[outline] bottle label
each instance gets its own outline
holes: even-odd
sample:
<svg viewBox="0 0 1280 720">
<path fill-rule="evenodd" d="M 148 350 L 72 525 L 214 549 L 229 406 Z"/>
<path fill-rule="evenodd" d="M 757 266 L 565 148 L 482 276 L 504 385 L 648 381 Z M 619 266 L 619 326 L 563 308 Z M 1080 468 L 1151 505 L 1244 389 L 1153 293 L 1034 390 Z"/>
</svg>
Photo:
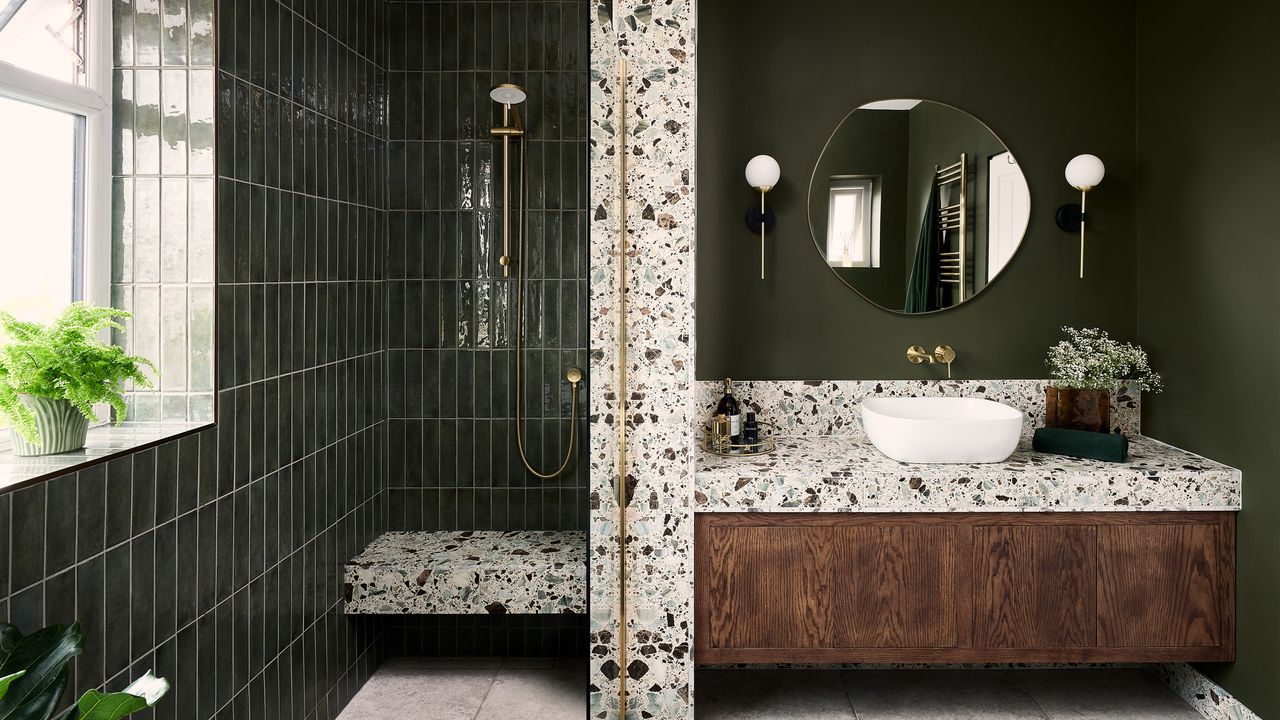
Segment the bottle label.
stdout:
<svg viewBox="0 0 1280 720">
<path fill-rule="evenodd" d="M 737 414 L 729 416 L 730 424 L 730 435 L 736 437 L 740 435 L 742 430 L 742 418 L 741 414 Z"/>
</svg>

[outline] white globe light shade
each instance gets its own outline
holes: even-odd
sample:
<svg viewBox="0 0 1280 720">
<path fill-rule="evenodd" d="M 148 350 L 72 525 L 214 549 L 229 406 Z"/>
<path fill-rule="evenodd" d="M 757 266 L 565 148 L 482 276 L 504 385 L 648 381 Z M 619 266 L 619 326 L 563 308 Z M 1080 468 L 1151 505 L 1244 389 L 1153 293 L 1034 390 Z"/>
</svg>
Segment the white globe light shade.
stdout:
<svg viewBox="0 0 1280 720">
<path fill-rule="evenodd" d="M 1097 156 L 1090 154 L 1083 154 L 1075 157 L 1066 165 L 1065 176 L 1068 183 L 1073 187 L 1082 191 L 1090 190 L 1101 182 L 1105 174 L 1105 165 Z"/>
<path fill-rule="evenodd" d="M 775 159 L 767 155 L 757 155 L 748 162 L 745 172 L 745 178 L 751 187 L 759 189 L 770 189 L 776 185 L 780 178 L 780 167 Z"/>
</svg>

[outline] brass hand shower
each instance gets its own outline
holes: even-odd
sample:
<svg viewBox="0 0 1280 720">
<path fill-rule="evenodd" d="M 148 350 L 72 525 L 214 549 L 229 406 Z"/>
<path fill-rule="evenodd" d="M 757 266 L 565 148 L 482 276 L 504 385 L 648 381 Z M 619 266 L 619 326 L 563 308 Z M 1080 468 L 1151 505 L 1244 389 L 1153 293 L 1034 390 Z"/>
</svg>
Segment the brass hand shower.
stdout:
<svg viewBox="0 0 1280 720">
<path fill-rule="evenodd" d="M 503 137 L 503 254 L 500 258 L 504 277 L 510 277 L 510 199 L 509 188 L 510 162 L 509 143 L 512 136 L 519 138 L 520 159 L 517 221 L 519 252 L 520 257 L 517 263 L 517 317 L 515 347 L 515 428 L 518 452 L 523 468 L 540 479 L 551 479 L 563 473 L 572 464 L 577 430 L 577 417 L 579 385 L 583 378 L 583 371 L 577 367 L 569 368 L 565 377 L 571 385 L 570 439 L 564 459 L 556 470 L 544 473 L 533 467 L 528 460 L 524 442 L 521 413 L 523 389 L 522 354 L 522 340 L 524 325 L 525 244 L 524 239 L 525 212 L 524 203 L 525 134 L 518 111 L 512 106 L 526 100 L 527 94 L 522 87 L 512 84 L 502 84 L 491 90 L 491 99 L 503 104 L 503 126 L 491 128 L 491 135 Z"/>
</svg>

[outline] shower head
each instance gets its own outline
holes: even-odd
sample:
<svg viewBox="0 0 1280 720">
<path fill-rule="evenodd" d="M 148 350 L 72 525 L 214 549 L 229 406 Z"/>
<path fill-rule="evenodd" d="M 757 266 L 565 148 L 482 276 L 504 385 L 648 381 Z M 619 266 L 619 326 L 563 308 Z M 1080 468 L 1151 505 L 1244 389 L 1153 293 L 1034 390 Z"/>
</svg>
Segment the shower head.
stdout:
<svg viewBox="0 0 1280 720">
<path fill-rule="evenodd" d="M 527 97 L 527 92 L 520 86 L 510 83 L 503 83 L 493 88 L 490 94 L 491 98 L 496 102 L 506 105 L 515 105 L 524 102 Z"/>
</svg>

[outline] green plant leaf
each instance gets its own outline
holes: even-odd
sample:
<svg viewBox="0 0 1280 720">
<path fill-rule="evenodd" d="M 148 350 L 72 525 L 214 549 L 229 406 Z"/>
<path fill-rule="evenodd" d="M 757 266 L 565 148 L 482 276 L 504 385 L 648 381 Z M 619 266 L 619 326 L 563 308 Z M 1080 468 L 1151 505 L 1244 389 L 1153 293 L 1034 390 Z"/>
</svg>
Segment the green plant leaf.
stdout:
<svg viewBox="0 0 1280 720">
<path fill-rule="evenodd" d="M 87 690 L 77 704 L 75 713 L 68 715 L 68 720 L 116 720 L 149 707 L 146 701 L 137 695 L 121 692 L 106 694 L 93 690 Z"/>
<path fill-rule="evenodd" d="M 21 676 L 10 680 L 7 692 L 0 699 L 0 720 L 45 720 L 55 711 L 68 681 L 70 660 L 82 652 L 84 637 L 79 624 L 50 626 L 24 637 L 14 625 L 0 623 L 0 676 L 7 676 L 24 670 Z"/>
<path fill-rule="evenodd" d="M 10 684 L 16 679 L 25 674 L 25 671 L 20 671 L 1 677 L 0 678 L 0 698 L 4 697 Z"/>
<path fill-rule="evenodd" d="M 121 692 L 113 693 L 104 693 L 94 690 L 87 691 L 80 699 L 75 707 L 71 708 L 57 720 L 116 720 L 154 705 L 171 688 L 167 679 L 155 677 L 149 669 L 143 676 L 134 681 Z"/>
</svg>

